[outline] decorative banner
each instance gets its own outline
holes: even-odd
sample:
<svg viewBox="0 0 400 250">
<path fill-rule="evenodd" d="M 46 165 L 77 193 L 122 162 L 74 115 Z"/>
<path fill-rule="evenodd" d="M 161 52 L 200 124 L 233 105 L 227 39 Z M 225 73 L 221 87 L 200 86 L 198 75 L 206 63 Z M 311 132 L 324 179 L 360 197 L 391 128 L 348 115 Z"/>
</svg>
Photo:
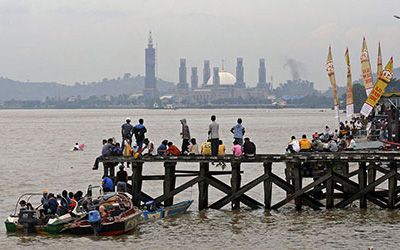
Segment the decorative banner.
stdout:
<svg viewBox="0 0 400 250">
<path fill-rule="evenodd" d="M 352 85 L 352 81 L 350 65 L 350 61 L 348 49 L 346 49 L 345 56 L 346 63 L 347 67 L 347 88 L 346 107 L 346 113 L 347 117 L 349 117 L 353 116 L 354 112 L 353 96 Z"/>
<path fill-rule="evenodd" d="M 390 82 L 393 76 L 393 58 L 392 56 L 387 64 L 381 75 L 379 76 L 377 81 L 373 89 L 368 97 L 366 101 L 363 105 L 361 110 L 360 113 L 366 117 L 370 114 L 374 107 L 380 99 L 385 90 L 387 86 Z"/>
<path fill-rule="evenodd" d="M 379 41 L 378 50 L 377 66 L 377 77 L 379 77 L 382 73 L 383 69 L 382 60 L 382 56 L 380 43 Z"/>
<path fill-rule="evenodd" d="M 333 98 L 334 108 L 336 112 L 336 116 L 338 119 L 339 115 L 339 104 L 337 91 L 337 87 L 335 77 L 334 67 L 333 63 L 333 59 L 331 51 L 331 46 L 329 46 L 329 49 L 326 64 L 326 69 L 330 81 L 333 94 Z"/>
<path fill-rule="evenodd" d="M 365 38 L 363 38 L 363 42 L 361 54 L 360 60 L 361 58 L 361 68 L 362 76 L 364 83 L 364 88 L 365 86 L 367 96 L 369 96 L 370 92 L 371 92 L 374 85 L 373 84 L 372 74 L 368 50 Z"/>
</svg>

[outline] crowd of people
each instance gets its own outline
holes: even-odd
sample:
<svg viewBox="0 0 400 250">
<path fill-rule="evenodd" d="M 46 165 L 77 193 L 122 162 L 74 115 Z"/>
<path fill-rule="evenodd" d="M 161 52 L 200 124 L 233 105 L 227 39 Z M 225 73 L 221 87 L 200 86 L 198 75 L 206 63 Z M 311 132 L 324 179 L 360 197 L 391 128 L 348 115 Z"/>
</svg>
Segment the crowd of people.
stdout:
<svg viewBox="0 0 400 250">
<path fill-rule="evenodd" d="M 356 150 L 357 145 L 354 139 L 354 135 L 359 133 L 363 128 L 362 123 L 358 120 L 347 122 L 349 121 L 340 122 L 339 129 L 332 131 L 329 126 L 325 126 L 324 132 L 316 132 L 311 135 L 311 139 L 307 138 L 307 134 L 302 135 L 300 140 L 297 140 L 295 136 L 292 136 L 287 146 L 286 151 L 287 153 L 306 152 L 314 151 L 315 152 L 335 152 L 347 150 Z"/>
<path fill-rule="evenodd" d="M 226 154 L 226 147 L 219 135 L 219 125 L 216 121 L 216 116 L 212 115 L 208 130 L 208 140 L 198 145 L 196 138 L 191 137 L 190 129 L 186 119 L 180 119 L 181 129 L 180 133 L 182 140 L 180 148 L 171 141 L 167 140 L 163 140 L 158 147 L 150 140 L 146 136 L 147 131 L 142 118 L 138 120 L 138 124 L 132 126 L 130 117 L 126 118 L 126 122 L 121 127 L 122 143 L 116 142 L 115 138 L 103 139 L 103 146 L 101 154 L 96 160 L 92 169 L 98 169 L 100 156 L 133 156 L 136 158 L 150 156 L 164 156 L 199 155 L 222 156 Z M 230 131 L 233 135 L 233 143 L 231 149 L 232 154 L 237 157 L 246 156 L 254 156 L 256 153 L 256 145 L 248 137 L 244 138 L 245 133 L 245 129 L 242 124 L 242 120 L 240 117 Z"/>
</svg>

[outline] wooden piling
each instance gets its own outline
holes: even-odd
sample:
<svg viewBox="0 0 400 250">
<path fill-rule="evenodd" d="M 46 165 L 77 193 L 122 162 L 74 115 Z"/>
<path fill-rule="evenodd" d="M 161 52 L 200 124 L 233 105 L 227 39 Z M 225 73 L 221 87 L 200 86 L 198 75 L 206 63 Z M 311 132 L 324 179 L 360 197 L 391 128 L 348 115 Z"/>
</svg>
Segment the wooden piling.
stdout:
<svg viewBox="0 0 400 250">
<path fill-rule="evenodd" d="M 373 163 L 369 163 L 367 168 L 368 170 L 368 185 L 369 185 L 375 181 L 376 179 L 376 170 L 375 165 L 377 164 Z M 374 187 L 371 191 L 371 192 L 375 192 L 375 188 Z"/>
<path fill-rule="evenodd" d="M 294 184 L 295 192 L 301 189 L 302 189 L 302 181 L 301 164 L 299 163 L 295 163 L 293 169 L 294 180 L 293 178 Z M 299 198 L 295 198 L 295 202 L 296 210 L 299 211 L 302 209 L 302 198 L 298 197 Z"/>
<path fill-rule="evenodd" d="M 396 176 L 397 170 L 397 165 L 394 161 L 393 163 L 390 163 L 390 172 L 394 175 L 388 179 L 388 207 L 392 209 L 396 207 L 395 206 L 397 201 L 397 189 L 396 191 L 397 185 L 397 180 Z"/>
<path fill-rule="evenodd" d="M 327 173 L 331 175 L 331 179 L 330 177 L 326 182 L 326 208 L 329 209 L 333 208 L 334 206 L 334 181 L 332 175 L 333 177 L 333 170 L 331 166 L 328 166 Z"/>
<path fill-rule="evenodd" d="M 163 187 L 164 195 L 168 195 L 170 192 L 174 190 L 175 186 L 176 178 L 175 174 L 176 166 L 177 163 L 175 162 L 164 162 L 165 179 L 164 180 Z M 169 198 L 164 201 L 164 206 L 169 206 L 173 205 L 173 197 Z"/>
<path fill-rule="evenodd" d="M 241 165 L 240 161 L 233 160 L 231 163 L 232 168 L 231 183 L 231 190 L 233 196 L 240 188 L 241 182 L 241 178 L 240 169 Z M 240 200 L 238 199 L 234 199 L 232 202 L 232 210 L 235 210 L 240 209 Z"/>
<path fill-rule="evenodd" d="M 358 178 L 359 188 L 360 190 L 364 189 L 367 185 L 367 175 L 366 168 L 367 170 L 366 163 L 364 162 L 360 162 L 359 165 L 359 171 Z M 367 200 L 366 195 L 362 195 L 360 198 L 360 208 L 367 208 Z"/>
<path fill-rule="evenodd" d="M 143 177 L 142 173 L 143 169 L 143 162 L 133 162 L 131 163 L 132 171 L 132 194 L 133 204 L 136 206 L 140 206 L 141 201 L 141 194 Z"/>
<path fill-rule="evenodd" d="M 264 173 L 267 178 L 264 181 L 264 203 L 265 209 L 271 209 L 272 188 L 272 181 L 270 175 L 271 177 L 272 167 L 272 162 L 265 162 L 263 163 L 264 169 Z"/>
<path fill-rule="evenodd" d="M 209 163 L 207 162 L 201 162 L 200 165 L 199 177 L 202 179 L 198 182 L 199 195 L 199 199 L 198 204 L 199 210 L 202 210 L 208 208 L 208 187 L 209 185 L 206 178 L 208 177 L 209 173 Z"/>
</svg>

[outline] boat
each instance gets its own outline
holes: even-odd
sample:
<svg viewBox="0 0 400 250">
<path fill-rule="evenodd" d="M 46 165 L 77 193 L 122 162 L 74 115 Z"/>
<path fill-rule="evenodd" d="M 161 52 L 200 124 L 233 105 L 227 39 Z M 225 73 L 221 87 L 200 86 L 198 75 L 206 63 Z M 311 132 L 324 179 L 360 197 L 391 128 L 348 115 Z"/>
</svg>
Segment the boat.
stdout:
<svg viewBox="0 0 400 250">
<path fill-rule="evenodd" d="M 93 234 L 103 236 L 111 236 L 124 234 L 136 228 L 136 226 L 143 221 L 142 211 L 135 207 L 133 205 L 131 198 L 125 193 L 108 193 L 93 201 L 93 205 L 85 218 L 78 219 L 67 225 L 61 230 L 61 233 L 80 235 L 88 235 Z"/>
<path fill-rule="evenodd" d="M 193 200 L 186 200 L 167 207 L 155 207 L 154 202 L 154 201 L 149 202 L 144 205 L 148 208 L 144 210 L 143 211 L 142 215 L 144 220 L 145 221 L 151 221 L 161 219 L 178 215 L 185 213 L 190 206 L 193 202 Z"/>
</svg>

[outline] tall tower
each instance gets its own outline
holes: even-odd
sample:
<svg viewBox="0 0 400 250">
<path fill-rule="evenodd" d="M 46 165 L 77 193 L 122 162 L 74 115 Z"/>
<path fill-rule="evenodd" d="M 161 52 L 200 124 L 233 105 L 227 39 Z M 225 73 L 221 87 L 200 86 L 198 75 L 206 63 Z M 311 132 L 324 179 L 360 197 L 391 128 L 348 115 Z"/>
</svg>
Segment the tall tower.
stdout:
<svg viewBox="0 0 400 250">
<path fill-rule="evenodd" d="M 208 60 L 204 60 L 203 73 L 203 86 L 207 85 L 207 83 L 211 76 L 210 61 Z"/>
<path fill-rule="evenodd" d="M 191 87 L 193 90 L 198 88 L 198 72 L 197 67 L 192 67 L 191 70 Z"/>
<path fill-rule="evenodd" d="M 245 88 L 244 75 L 243 58 L 237 58 L 236 73 L 236 80 L 235 87 L 240 88 Z"/>
<path fill-rule="evenodd" d="M 145 78 L 144 97 L 146 101 L 153 101 L 153 99 L 157 97 L 157 93 L 156 78 L 155 74 L 156 66 L 156 51 L 153 45 L 152 34 L 150 30 L 149 34 L 149 38 L 148 41 L 147 48 L 145 48 Z"/>
<path fill-rule="evenodd" d="M 186 59 L 182 58 L 180 59 L 179 76 L 179 81 L 177 87 L 180 88 L 185 88 L 185 89 L 189 87 L 188 83 L 187 82 L 187 74 Z"/>
<path fill-rule="evenodd" d="M 266 74 L 265 59 L 263 58 L 262 57 L 259 61 L 258 78 L 257 88 L 258 87 L 268 87 L 266 80 Z"/>
<path fill-rule="evenodd" d="M 219 67 L 214 67 L 213 70 L 213 87 L 218 87 L 220 84 L 219 69 Z"/>
</svg>

